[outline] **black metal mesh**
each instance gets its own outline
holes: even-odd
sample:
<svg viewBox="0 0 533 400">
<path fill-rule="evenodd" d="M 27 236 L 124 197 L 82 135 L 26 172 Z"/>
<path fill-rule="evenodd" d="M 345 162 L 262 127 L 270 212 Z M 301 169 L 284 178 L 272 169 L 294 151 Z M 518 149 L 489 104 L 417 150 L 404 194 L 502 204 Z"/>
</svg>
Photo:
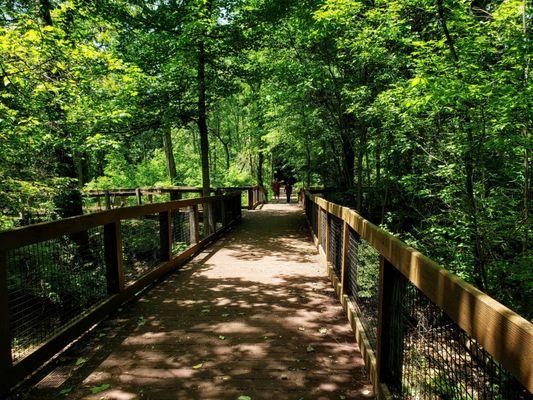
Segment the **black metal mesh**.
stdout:
<svg viewBox="0 0 533 400">
<path fill-rule="evenodd" d="M 358 312 L 362 324 L 373 349 L 376 350 L 377 344 L 378 305 L 379 291 L 379 254 L 365 241 L 359 238 L 359 235 L 350 228 L 349 230 L 347 256 L 345 271 L 345 292 L 352 300 Z"/>
<path fill-rule="evenodd" d="M 323 250 L 326 251 L 326 244 L 327 216 L 327 212 L 322 209 L 320 209 L 320 216 L 321 232 L 320 230 L 321 238 L 321 245 Z"/>
<path fill-rule="evenodd" d="M 171 212 L 172 226 L 172 254 L 176 255 L 182 252 L 189 247 L 191 243 L 190 226 L 190 220 L 192 211 L 189 207 L 184 209 L 176 209 Z"/>
<path fill-rule="evenodd" d="M 328 255 L 328 261 L 332 263 L 335 274 L 339 280 L 341 276 L 342 260 L 343 221 L 333 215 L 329 215 L 329 232 Z"/>
<path fill-rule="evenodd" d="M 97 227 L 84 232 L 26 246 L 6 252 L 9 319 L 13 361 L 17 362 L 28 354 L 36 347 L 52 336 L 79 314 L 106 297 L 106 270 L 104 256 L 103 227 Z"/>
<path fill-rule="evenodd" d="M 158 214 L 139 217 L 135 219 L 129 219 L 121 221 L 121 230 L 123 250 L 123 259 L 125 283 L 130 284 L 151 270 L 161 262 L 160 235 L 160 226 Z"/>
<path fill-rule="evenodd" d="M 416 287 L 405 279 L 403 294 L 396 296 L 397 306 L 400 311 L 392 316 L 394 327 L 400 330 L 403 340 L 399 340 L 401 359 L 401 386 L 389 385 L 395 398 L 408 399 L 466 399 L 470 400 L 531 399 L 530 394 L 473 339 L 471 338 L 438 307 L 433 303 Z"/>
</svg>

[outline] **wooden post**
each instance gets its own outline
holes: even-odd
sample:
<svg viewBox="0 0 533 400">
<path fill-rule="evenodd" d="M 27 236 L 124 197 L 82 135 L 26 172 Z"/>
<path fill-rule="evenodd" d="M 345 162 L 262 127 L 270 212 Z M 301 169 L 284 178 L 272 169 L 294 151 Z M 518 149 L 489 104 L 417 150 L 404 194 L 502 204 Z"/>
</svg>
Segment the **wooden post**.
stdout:
<svg viewBox="0 0 533 400">
<path fill-rule="evenodd" d="M 406 278 L 387 260 L 382 256 L 380 256 L 380 276 L 379 299 L 379 307 L 377 334 L 377 363 L 378 379 L 380 383 L 384 383 L 391 389 L 401 389 L 402 375 L 403 353 L 404 325 L 401 307 L 405 300 L 406 288 Z"/>
<path fill-rule="evenodd" d="M 137 203 L 137 205 L 142 205 L 142 195 L 141 190 L 142 189 L 138 188 L 134 190 L 136 191 L 135 192 Z"/>
<path fill-rule="evenodd" d="M 12 367 L 12 361 L 11 338 L 9 326 L 9 316 L 8 293 L 8 289 L 7 280 L 8 276 L 6 255 L 4 252 L 0 252 L 0 372 L 6 371 Z M 2 391 L 2 385 L 0 385 L 0 394 Z"/>
<path fill-rule="evenodd" d="M 162 262 L 169 261 L 172 257 L 172 229 L 171 212 L 169 211 L 159 212 L 160 234 L 160 256 Z"/>
<path fill-rule="evenodd" d="M 106 268 L 107 294 L 113 294 L 121 292 L 124 288 L 124 277 L 123 262 L 120 220 L 116 222 L 104 225 L 104 251 Z"/>
<path fill-rule="evenodd" d="M 341 284 L 340 297 L 342 302 L 345 291 L 346 279 L 345 280 L 346 274 L 346 268 L 348 256 L 349 240 L 350 235 L 349 226 L 346 221 L 343 220 L 342 244 L 341 267 L 341 277 L 340 275 Z"/>
<path fill-rule="evenodd" d="M 215 203 L 211 202 L 209 203 L 205 203 L 203 208 L 207 207 L 206 212 L 207 210 L 209 230 L 209 234 L 212 234 L 216 232 L 215 207 Z"/>
<path fill-rule="evenodd" d="M 124 207 L 126 202 L 125 196 L 120 196 L 120 207 Z"/>
<path fill-rule="evenodd" d="M 170 193 L 170 199 L 171 201 L 180 200 L 182 197 L 181 192 L 180 192 L 176 190 L 171 190 Z"/>
<path fill-rule="evenodd" d="M 220 208 L 221 222 L 223 227 L 226 227 L 228 223 L 227 214 L 227 209 L 228 209 L 226 205 L 226 199 L 222 198 L 220 201 Z"/>
<path fill-rule="evenodd" d="M 199 243 L 200 239 L 199 228 L 199 216 L 198 207 L 197 205 L 193 205 L 190 210 L 189 217 L 190 232 L 190 236 L 191 244 L 194 244 Z"/>
<path fill-rule="evenodd" d="M 251 210 L 253 209 L 254 203 L 254 195 L 253 188 L 248 188 L 248 209 Z"/>
<path fill-rule="evenodd" d="M 151 204 L 153 204 L 153 194 L 149 194 L 147 195 L 148 199 L 148 202 Z"/>
<path fill-rule="evenodd" d="M 105 208 L 106 210 L 110 210 L 111 208 L 111 201 L 110 194 L 109 190 L 106 190 L 105 193 Z"/>
</svg>

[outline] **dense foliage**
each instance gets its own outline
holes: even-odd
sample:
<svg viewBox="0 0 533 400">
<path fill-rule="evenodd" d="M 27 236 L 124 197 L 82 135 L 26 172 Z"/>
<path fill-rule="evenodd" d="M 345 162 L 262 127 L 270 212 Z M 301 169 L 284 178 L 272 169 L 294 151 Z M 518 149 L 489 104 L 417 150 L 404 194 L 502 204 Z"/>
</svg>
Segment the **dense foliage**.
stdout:
<svg viewBox="0 0 533 400">
<path fill-rule="evenodd" d="M 145 0 L 7 0 L 0 7 L 0 228 L 81 213 L 78 188 L 136 187 L 175 184 L 215 186 L 269 182 L 276 170 L 286 179 L 291 173 L 302 185 L 336 187 L 335 200 L 351 206 L 524 315 L 530 316 L 532 293 L 529 210 L 531 194 L 529 161 L 532 89 L 528 76 L 531 48 L 529 39 L 531 14 L 523 0 L 387 0 Z"/>
</svg>

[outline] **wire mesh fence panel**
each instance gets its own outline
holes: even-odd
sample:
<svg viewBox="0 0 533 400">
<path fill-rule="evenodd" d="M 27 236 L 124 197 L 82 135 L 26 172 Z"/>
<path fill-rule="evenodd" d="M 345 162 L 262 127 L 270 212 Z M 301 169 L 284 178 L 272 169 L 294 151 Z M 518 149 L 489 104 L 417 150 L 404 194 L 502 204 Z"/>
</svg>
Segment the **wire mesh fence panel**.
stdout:
<svg viewBox="0 0 533 400">
<path fill-rule="evenodd" d="M 359 238 L 359 235 L 350 228 L 348 237 L 347 250 L 347 256 L 345 268 L 345 292 L 352 300 L 357 310 L 366 334 L 373 349 L 376 350 L 377 346 L 378 301 L 379 297 L 379 272 L 380 268 L 379 253 L 375 250 L 365 241 Z"/>
<path fill-rule="evenodd" d="M 69 322 L 87 309 L 105 298 L 107 293 L 103 227 L 97 227 L 86 231 L 26 246 L 7 252 L 6 256 L 9 321 L 13 361 L 17 362 L 64 327 Z"/>
<path fill-rule="evenodd" d="M 221 230 L 223 226 L 222 221 L 222 214 L 224 206 L 223 205 L 223 201 L 225 200 L 219 200 L 217 201 L 212 203 L 214 207 L 214 214 L 213 212 L 214 218 L 214 223 L 215 231 L 218 231 L 217 232 Z"/>
<path fill-rule="evenodd" d="M 314 235 L 317 236 L 318 232 L 318 229 L 319 209 L 318 205 L 315 203 L 313 203 L 312 208 L 313 206 L 312 215 L 312 227 Z"/>
<path fill-rule="evenodd" d="M 327 213 L 324 209 L 320 209 L 320 222 L 321 226 L 320 230 L 321 240 L 321 245 L 324 252 L 326 251 L 326 240 L 327 220 Z"/>
<path fill-rule="evenodd" d="M 343 223 L 341 219 L 333 215 L 329 215 L 329 230 L 328 234 L 329 239 L 328 248 L 328 261 L 332 263 L 334 272 L 339 280 L 341 276 L 342 258 Z"/>
<path fill-rule="evenodd" d="M 399 312 L 392 316 L 394 320 L 392 325 L 402 330 L 403 340 L 398 342 L 401 347 L 402 360 L 401 367 L 401 385 L 391 387 L 394 397 L 400 399 L 437 399 L 476 400 L 531 399 L 529 392 L 521 385 L 480 346 L 475 340 L 471 338 L 438 307 L 418 289 L 403 277 L 405 290 L 396 299 Z"/>
<path fill-rule="evenodd" d="M 191 241 L 190 226 L 191 228 L 190 220 L 192 211 L 188 208 L 178 209 L 172 210 L 171 214 L 172 226 L 172 254 L 176 255 L 182 252 L 186 249 L 191 245 Z"/>
<path fill-rule="evenodd" d="M 158 214 L 152 214 L 133 219 L 121 220 L 121 230 L 123 250 L 123 259 L 125 283 L 130 284 L 152 269 L 161 262 L 160 235 L 160 227 Z"/>
</svg>

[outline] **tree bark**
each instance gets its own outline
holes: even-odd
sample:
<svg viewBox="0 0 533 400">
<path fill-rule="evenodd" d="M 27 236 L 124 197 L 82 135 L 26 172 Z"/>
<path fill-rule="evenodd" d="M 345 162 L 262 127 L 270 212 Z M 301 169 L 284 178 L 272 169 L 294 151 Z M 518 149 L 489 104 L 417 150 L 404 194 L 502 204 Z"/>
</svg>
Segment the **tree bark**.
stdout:
<svg viewBox="0 0 533 400">
<path fill-rule="evenodd" d="M 206 62 L 205 45 L 203 37 L 198 43 L 198 126 L 200 138 L 200 147 L 202 176 L 202 193 L 204 197 L 210 196 L 210 182 L 209 159 L 209 146 L 207 120 L 206 103 L 206 82 L 205 78 Z"/>
<path fill-rule="evenodd" d="M 176 166 L 173 151 L 172 139 L 171 134 L 171 127 L 166 125 L 163 129 L 163 147 L 165 155 L 168 173 L 171 184 L 172 185 L 176 184 L 177 174 Z"/>
</svg>

